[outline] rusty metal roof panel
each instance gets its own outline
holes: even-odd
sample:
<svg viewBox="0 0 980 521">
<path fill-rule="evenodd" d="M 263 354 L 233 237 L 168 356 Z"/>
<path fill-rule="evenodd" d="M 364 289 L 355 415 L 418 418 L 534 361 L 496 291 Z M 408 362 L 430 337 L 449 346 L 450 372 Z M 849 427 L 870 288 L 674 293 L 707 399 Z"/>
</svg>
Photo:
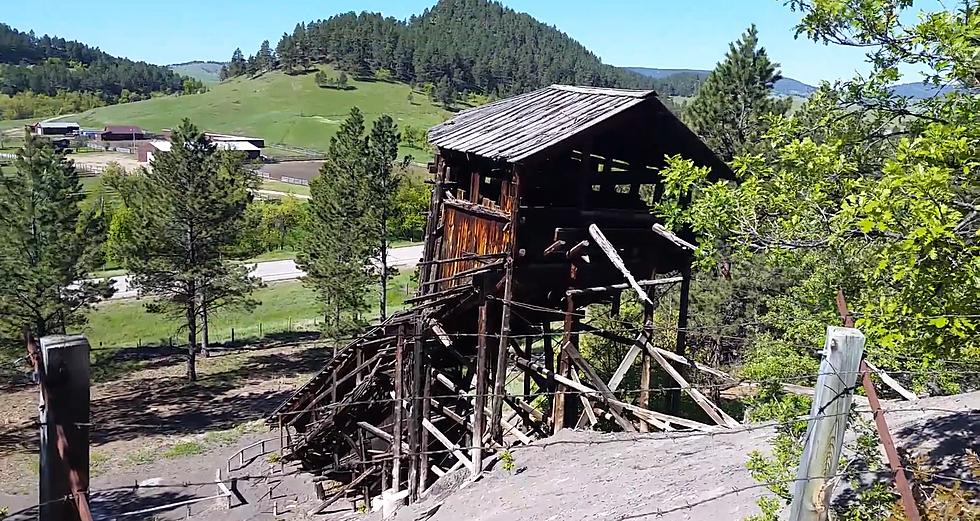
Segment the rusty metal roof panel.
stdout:
<svg viewBox="0 0 980 521">
<path fill-rule="evenodd" d="M 655 95 L 654 91 L 649 91 L 552 85 L 548 87 L 462 112 L 453 118 L 430 129 L 428 136 L 431 143 L 438 148 L 479 155 L 495 160 L 518 162 L 559 143 L 609 118 L 641 103 L 647 98 Z"/>
</svg>

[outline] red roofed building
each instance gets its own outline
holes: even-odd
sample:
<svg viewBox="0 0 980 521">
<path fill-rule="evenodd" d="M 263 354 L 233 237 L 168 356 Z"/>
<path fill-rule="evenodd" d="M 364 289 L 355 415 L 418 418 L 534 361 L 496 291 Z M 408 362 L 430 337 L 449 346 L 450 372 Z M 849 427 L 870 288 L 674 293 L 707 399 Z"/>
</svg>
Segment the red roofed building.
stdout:
<svg viewBox="0 0 980 521">
<path fill-rule="evenodd" d="M 99 135 L 101 141 L 132 141 L 145 139 L 145 134 L 141 127 L 125 125 L 107 125 Z"/>
</svg>

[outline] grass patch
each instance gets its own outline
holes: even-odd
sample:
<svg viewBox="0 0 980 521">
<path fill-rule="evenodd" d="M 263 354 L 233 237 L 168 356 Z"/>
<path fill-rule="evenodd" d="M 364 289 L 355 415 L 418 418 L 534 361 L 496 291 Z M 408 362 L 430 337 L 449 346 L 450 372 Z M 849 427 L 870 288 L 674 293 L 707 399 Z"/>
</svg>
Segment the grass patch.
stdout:
<svg viewBox="0 0 980 521">
<path fill-rule="evenodd" d="M 147 448 L 144 448 L 131 452 L 126 455 L 126 462 L 132 465 L 137 466 L 153 463 L 157 459 L 158 451 Z"/>
<path fill-rule="evenodd" d="M 205 434 L 203 440 L 209 446 L 226 446 L 231 445 L 239 441 L 244 435 L 252 433 L 261 432 L 265 430 L 264 424 L 262 420 L 257 420 L 250 422 L 244 423 L 230 429 L 215 431 L 210 431 Z"/>
<path fill-rule="evenodd" d="M 95 451 L 90 451 L 89 458 L 90 473 L 92 477 L 101 475 L 105 472 L 109 458 L 107 454 Z"/>
<path fill-rule="evenodd" d="M 284 260 L 293 260 L 296 258 L 297 252 L 291 250 L 287 250 L 277 250 L 266 252 L 254 257 L 248 259 L 242 262 L 250 263 L 271 261 Z"/>
<path fill-rule="evenodd" d="M 205 446 L 199 442 L 191 441 L 179 441 L 161 453 L 161 456 L 166 459 L 172 459 L 200 454 L 204 452 Z"/>
<path fill-rule="evenodd" d="M 71 117 L 86 127 L 98 127 L 121 121 L 152 131 L 175 127 L 186 116 L 203 130 L 250 135 L 264 138 L 269 145 L 278 143 L 323 151 L 352 107 L 357 106 L 364 113 L 368 126 L 382 114 L 390 114 L 399 126 L 411 125 L 420 128 L 428 128 L 447 119 L 450 113 L 417 92 L 411 104 L 407 98 L 412 89 L 405 83 L 351 80 L 352 90 L 322 89 L 314 83 L 314 74 L 289 75 L 277 71 L 264 74 L 257 78 L 235 78 L 210 87 L 209 91 L 203 94 L 158 97 L 143 101 L 96 108 Z M 431 160 L 431 153 L 402 147 L 398 155 L 410 154 L 422 161 Z"/>
<path fill-rule="evenodd" d="M 273 180 L 263 180 L 260 188 L 264 190 L 268 190 L 286 194 L 306 196 L 310 196 L 310 190 L 309 186 L 282 182 Z"/>
<path fill-rule="evenodd" d="M 257 291 L 252 295 L 262 303 L 251 313 L 236 311 L 223 312 L 211 317 L 209 332 L 212 345 L 230 341 L 233 329 L 236 341 L 287 331 L 315 331 L 323 317 L 314 292 L 297 280 L 273 283 Z M 185 342 L 180 320 L 165 315 L 147 313 L 142 302 L 137 300 L 121 300 L 103 303 L 87 313 L 88 323 L 79 331 L 86 335 L 93 347 L 104 349 L 93 353 L 94 358 L 107 356 L 113 348 L 134 347 L 140 345 L 170 345 L 171 339 L 176 346 Z M 406 297 L 414 293 L 416 285 L 412 280 L 413 270 L 405 270 L 389 281 L 389 312 L 403 308 Z M 371 316 L 378 316 L 376 308 Z"/>
</svg>

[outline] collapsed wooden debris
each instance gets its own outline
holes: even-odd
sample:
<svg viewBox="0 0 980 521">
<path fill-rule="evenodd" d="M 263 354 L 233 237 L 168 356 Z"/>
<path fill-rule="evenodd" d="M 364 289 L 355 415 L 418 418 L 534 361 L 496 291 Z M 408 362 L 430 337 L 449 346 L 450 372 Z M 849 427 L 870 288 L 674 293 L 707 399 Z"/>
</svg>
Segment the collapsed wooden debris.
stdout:
<svg viewBox="0 0 980 521">
<path fill-rule="evenodd" d="M 418 499 L 437 478 L 463 466 L 478 476 L 497 450 L 534 441 L 571 426 L 637 431 L 693 429 L 710 432 L 739 424 L 688 382 L 683 372 L 698 369 L 727 382 L 728 375 L 689 360 L 685 354 L 687 307 L 694 236 L 669 232 L 650 212 L 665 193 L 659 171 L 666 155 L 681 155 L 711 169 L 713 176 L 731 178 L 731 172 L 649 92 L 555 86 L 464 112 L 429 131 L 438 153 L 430 172 L 435 174 L 417 295 L 407 301 L 413 307 L 393 315 L 335 353 L 323 369 L 279 407 L 270 418 L 282 436 L 283 459 L 339 484 L 311 514 L 319 513 L 343 497 L 352 496 L 366 506 Z M 583 320 L 590 304 L 611 304 L 616 311 L 622 291 L 636 291 L 644 307 L 644 328 L 635 339 L 600 329 Z M 580 336 L 591 333 L 631 347 L 609 382 L 602 380 L 581 351 Z M 674 352 L 651 345 L 656 297 L 680 285 L 680 311 Z M 649 390 L 654 361 L 677 383 L 665 413 L 653 409 Z M 683 389 L 716 425 L 681 417 L 675 405 Z M 640 393 L 622 393 L 621 384 L 641 356 Z"/>
</svg>

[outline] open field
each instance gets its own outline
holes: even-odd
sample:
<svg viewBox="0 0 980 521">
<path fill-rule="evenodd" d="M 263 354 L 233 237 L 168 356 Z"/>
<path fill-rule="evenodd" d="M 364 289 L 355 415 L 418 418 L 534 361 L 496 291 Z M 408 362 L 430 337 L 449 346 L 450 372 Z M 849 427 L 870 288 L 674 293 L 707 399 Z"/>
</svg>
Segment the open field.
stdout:
<svg viewBox="0 0 980 521">
<path fill-rule="evenodd" d="M 306 185 L 288 183 L 272 180 L 263 180 L 260 188 L 263 190 L 278 192 L 285 194 L 290 194 L 302 196 L 310 196 L 310 188 Z"/>
<path fill-rule="evenodd" d="M 262 303 L 252 312 L 231 311 L 215 314 L 210 321 L 209 335 L 213 343 L 230 341 L 233 328 L 236 340 L 256 338 L 261 334 L 288 331 L 315 331 L 317 322 L 323 318 L 313 292 L 298 280 L 274 283 L 257 291 L 252 296 Z M 175 344 L 186 344 L 186 332 L 180 330 L 180 322 L 164 315 L 147 313 L 140 300 L 119 300 L 101 304 L 87 314 L 88 324 L 79 331 L 88 337 L 93 347 L 122 348 L 151 344 L 164 345 L 169 344 L 172 337 Z M 389 281 L 389 310 L 399 309 L 408 293 L 414 293 L 411 269 L 407 269 Z M 375 307 L 370 316 L 378 315 Z"/>
<path fill-rule="evenodd" d="M 313 74 L 290 75 L 280 72 L 270 72 L 254 79 L 238 78 L 212 86 L 207 94 L 161 97 L 143 101 L 97 108 L 74 116 L 82 125 L 97 127 L 109 124 L 135 124 L 152 131 L 175 127 L 184 116 L 203 129 L 219 132 L 252 135 L 264 138 L 269 145 L 279 143 L 325 151 L 330 139 L 352 107 L 357 106 L 365 114 L 368 124 L 382 114 L 390 114 L 400 126 L 410 125 L 425 129 L 446 119 L 451 114 L 433 103 L 423 94 L 417 92 L 412 95 L 413 101 L 408 102 L 410 87 L 403 83 L 367 81 L 351 81 L 352 90 L 323 89 L 315 85 Z M 421 160 L 430 160 L 429 154 L 403 147 L 400 154 L 413 154 Z"/>
</svg>

